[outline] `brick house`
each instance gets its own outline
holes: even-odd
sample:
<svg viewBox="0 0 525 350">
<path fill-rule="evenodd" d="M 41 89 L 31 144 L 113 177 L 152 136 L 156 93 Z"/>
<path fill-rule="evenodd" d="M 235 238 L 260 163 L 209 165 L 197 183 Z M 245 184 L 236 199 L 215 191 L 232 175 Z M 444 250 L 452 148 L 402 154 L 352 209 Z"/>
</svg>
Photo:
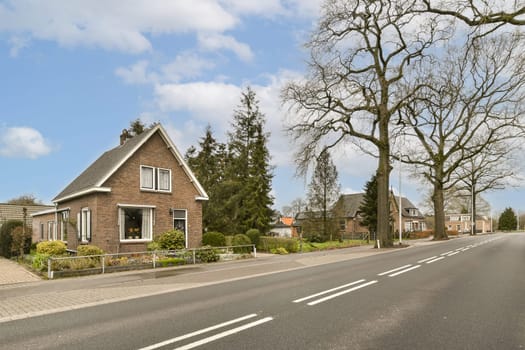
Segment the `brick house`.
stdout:
<svg viewBox="0 0 525 350">
<path fill-rule="evenodd" d="M 470 233 L 472 229 L 471 224 L 471 214 L 467 213 L 468 214 L 447 214 L 445 218 L 445 225 L 448 230 L 456 231 L 459 233 Z M 492 227 L 492 221 L 486 216 L 480 215 L 476 215 L 476 224 L 475 222 L 476 233 L 480 233 L 493 232 Z"/>
<path fill-rule="evenodd" d="M 339 232 L 345 238 L 363 238 L 369 231 L 368 227 L 362 224 L 363 218 L 360 208 L 364 200 L 365 193 L 355 193 L 353 194 L 343 194 L 333 206 L 329 215 L 332 220 L 337 220 Z M 412 232 L 426 230 L 426 225 L 425 218 L 421 213 L 418 208 L 413 205 L 411 201 L 404 197 L 401 197 L 401 219 L 403 232 Z M 394 195 L 391 191 L 390 196 L 391 223 L 393 232 L 398 232 L 399 228 L 399 197 Z M 300 213 L 297 218 L 298 224 L 304 225 L 305 221 L 315 219 L 317 215 L 312 215 L 312 213 Z"/>
<path fill-rule="evenodd" d="M 78 245 L 89 243 L 98 246 L 108 253 L 144 251 L 147 245 L 155 236 L 175 228 L 185 232 L 186 247 L 199 247 L 202 239 L 202 202 L 208 199 L 208 196 L 161 125 L 157 124 L 138 135 L 130 138 L 125 129 L 121 136 L 120 146 L 106 152 L 101 156 L 54 198 L 55 209 L 33 214 L 33 242 L 45 240 L 61 240 L 66 242 L 69 249 L 75 250 Z"/>
</svg>

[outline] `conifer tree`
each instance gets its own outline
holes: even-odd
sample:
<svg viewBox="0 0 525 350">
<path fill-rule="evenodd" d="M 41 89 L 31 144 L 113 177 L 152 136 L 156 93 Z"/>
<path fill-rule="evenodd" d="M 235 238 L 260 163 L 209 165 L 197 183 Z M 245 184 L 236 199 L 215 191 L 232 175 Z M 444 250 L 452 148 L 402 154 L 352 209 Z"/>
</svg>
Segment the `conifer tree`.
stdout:
<svg viewBox="0 0 525 350">
<path fill-rule="evenodd" d="M 267 146 L 268 133 L 264 132 L 265 116 L 259 111 L 259 103 L 253 90 L 249 87 L 242 94 L 240 104 L 234 113 L 232 124 L 232 130 L 228 134 L 229 138 L 228 149 L 228 161 L 225 172 L 227 188 L 230 195 L 227 203 L 231 217 L 231 229 L 239 233 L 243 233 L 252 228 L 258 229 L 262 232 L 266 232 L 269 226 L 271 215 L 271 207 L 273 200 L 270 194 L 271 188 L 271 181 L 273 177 L 269 153 Z"/>
<path fill-rule="evenodd" d="M 339 196 L 340 188 L 338 181 L 338 173 L 335 165 L 332 160 L 329 152 L 325 149 L 318 158 L 316 164 L 308 190 L 308 201 L 311 213 L 319 213 L 314 215 L 319 217 L 313 219 L 320 222 L 320 234 L 323 239 L 333 238 L 334 228 L 334 218 L 330 215 L 331 207 L 335 203 Z"/>
<path fill-rule="evenodd" d="M 370 180 L 366 183 L 365 188 L 365 193 L 363 197 L 363 202 L 359 208 L 359 210 L 363 216 L 362 225 L 368 227 L 370 233 L 375 234 L 377 231 L 377 181 L 375 173 Z"/>
<path fill-rule="evenodd" d="M 507 231 L 514 230 L 517 228 L 517 218 L 512 208 L 508 207 L 503 212 L 500 217 L 498 221 L 498 228 L 501 230 Z"/>
</svg>

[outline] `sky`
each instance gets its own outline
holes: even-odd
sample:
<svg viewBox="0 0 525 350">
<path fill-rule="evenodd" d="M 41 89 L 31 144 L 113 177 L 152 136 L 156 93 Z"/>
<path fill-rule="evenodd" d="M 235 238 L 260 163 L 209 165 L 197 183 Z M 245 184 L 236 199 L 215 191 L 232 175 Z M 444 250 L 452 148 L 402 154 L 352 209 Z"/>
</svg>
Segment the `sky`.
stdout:
<svg viewBox="0 0 525 350">
<path fill-rule="evenodd" d="M 118 145 L 120 132 L 138 117 L 147 124 L 161 122 L 181 152 L 198 143 L 208 123 L 218 141 L 225 142 L 235 108 L 239 105 L 241 93 L 248 85 L 254 90 L 267 121 L 266 128 L 270 132 L 269 147 L 274 168 L 273 188 L 274 208 L 279 210 L 297 198 L 305 198 L 309 179 L 295 177 L 294 145 L 284 131 L 287 110 L 282 107 L 279 93 L 288 80 L 301 78 L 305 74 L 308 51 L 303 47 L 316 23 L 321 0 L 179 0 L 175 1 L 147 0 L 110 1 L 106 0 L 50 0 L 46 1 L 0 0 L 0 203 L 28 193 L 46 204 L 104 152 Z M 340 150 L 334 156 L 343 193 L 361 192 L 375 170 L 377 161 L 354 149 Z M 410 170 L 392 171 L 391 186 L 397 194 L 401 182 L 401 193 L 418 206 L 429 189 L 410 176 Z M 510 206 L 519 211 L 525 208 L 522 201 L 525 191 L 517 187 L 485 195 L 496 213 Z"/>
</svg>

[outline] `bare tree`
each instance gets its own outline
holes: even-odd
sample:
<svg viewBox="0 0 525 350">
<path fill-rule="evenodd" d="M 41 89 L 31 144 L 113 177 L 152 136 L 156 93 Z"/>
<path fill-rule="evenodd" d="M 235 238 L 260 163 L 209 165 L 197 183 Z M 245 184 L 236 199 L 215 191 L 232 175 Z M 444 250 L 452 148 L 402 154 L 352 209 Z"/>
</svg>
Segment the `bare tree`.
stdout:
<svg viewBox="0 0 525 350">
<path fill-rule="evenodd" d="M 393 242 L 389 222 L 389 189 L 391 133 L 391 124 L 398 114 L 417 92 L 420 87 L 414 86 L 411 91 L 400 90 L 400 85 L 408 65 L 425 59 L 427 50 L 440 40 L 446 40 L 448 35 L 434 18 L 417 13 L 419 4 L 414 0 L 343 1 L 330 0 L 325 3 L 319 24 L 306 46 L 310 51 L 309 73 L 305 81 L 291 82 L 283 91 L 282 97 L 296 114 L 289 130 L 299 144 L 300 150 L 297 154 L 298 173 L 304 175 L 324 146 L 332 148 L 352 141 L 378 158 L 377 179 L 378 190 L 377 211 L 378 219 L 377 234 L 382 246 L 391 246 Z"/>
<path fill-rule="evenodd" d="M 457 1 L 443 0 L 439 1 L 431 0 L 422 0 L 424 11 L 429 12 L 443 16 L 449 16 L 457 19 L 472 27 L 491 26 L 490 30 L 492 31 L 506 24 L 509 24 L 518 26 L 525 25 L 525 3 L 521 0 L 508 1 L 502 0 L 463 0 Z"/>
<path fill-rule="evenodd" d="M 490 144 L 482 152 L 469 159 L 456 170 L 454 177 L 458 179 L 458 186 L 470 199 L 470 207 L 468 211 L 472 214 L 471 234 L 476 235 L 476 217 L 478 210 L 478 199 L 479 195 L 491 190 L 500 190 L 505 188 L 510 185 L 511 181 L 517 179 L 519 170 L 516 166 L 517 162 L 513 154 L 518 150 L 517 142 L 506 142 Z"/>
<path fill-rule="evenodd" d="M 520 137 L 523 114 L 523 105 L 525 77 L 525 59 L 521 34 L 515 33 L 504 33 L 497 36 L 487 36 L 477 39 L 473 45 L 468 45 L 461 49 L 457 47 L 450 47 L 447 56 L 422 69 L 427 71 L 425 79 L 428 84 L 418 103 L 408 106 L 406 122 L 409 127 L 405 130 L 409 139 L 417 139 L 419 143 L 418 151 L 401 155 L 402 161 L 416 165 L 420 173 L 433 187 L 433 196 L 435 223 L 435 239 L 446 239 L 444 216 L 444 193 L 457 185 L 461 180 L 455 176 L 458 169 L 477 157 L 496 148 L 504 142 Z"/>
</svg>

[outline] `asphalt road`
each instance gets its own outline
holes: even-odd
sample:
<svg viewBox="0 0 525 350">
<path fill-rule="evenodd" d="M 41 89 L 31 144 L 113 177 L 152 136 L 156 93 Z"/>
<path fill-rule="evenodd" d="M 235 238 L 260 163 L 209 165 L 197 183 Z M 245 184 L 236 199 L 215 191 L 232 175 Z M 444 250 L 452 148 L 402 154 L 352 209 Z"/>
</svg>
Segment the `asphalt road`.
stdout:
<svg viewBox="0 0 525 350">
<path fill-rule="evenodd" d="M 0 349 L 300 349 L 521 349 L 525 347 L 525 233 L 469 237 L 417 248 L 399 249 L 395 252 L 193 289 L 4 323 L 0 324 Z"/>
</svg>

